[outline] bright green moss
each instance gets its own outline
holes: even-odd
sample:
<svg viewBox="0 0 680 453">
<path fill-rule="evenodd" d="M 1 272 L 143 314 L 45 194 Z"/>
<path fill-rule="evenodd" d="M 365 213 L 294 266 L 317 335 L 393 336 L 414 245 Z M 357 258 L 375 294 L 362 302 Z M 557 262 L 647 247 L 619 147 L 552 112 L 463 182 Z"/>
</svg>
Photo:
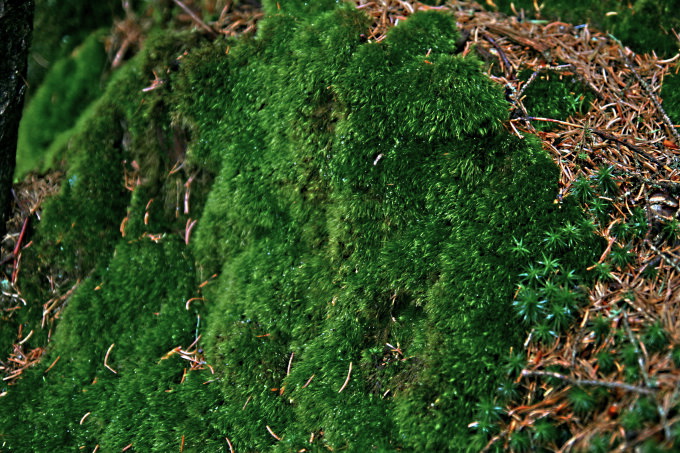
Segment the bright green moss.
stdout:
<svg viewBox="0 0 680 453">
<path fill-rule="evenodd" d="M 185 436 L 185 451 L 217 451 L 228 437 L 237 451 L 372 450 L 460 451 L 473 444 L 468 424 L 481 412 L 487 436 L 498 416 L 494 391 L 508 382 L 507 351 L 527 335 L 512 314 L 512 301 L 522 269 L 536 268 L 526 288 L 554 297 L 550 305 L 573 309 L 578 301 L 565 287 L 598 253 L 574 203 L 555 204 L 557 169 L 535 139 L 517 139 L 503 128 L 509 110 L 501 89 L 486 77 L 477 59 L 456 55 L 454 17 L 431 12 L 417 14 L 400 23 L 380 44 L 361 41 L 369 20 L 356 7 L 319 3 L 319 14 L 311 15 L 302 2 L 282 4 L 282 12 L 270 1 L 256 38 L 199 44 L 193 35 L 159 36 L 113 80 L 64 151 L 70 166 L 63 192 L 46 209 L 40 254 L 67 253 L 66 270 L 88 277 L 67 305 L 47 356 L 6 398 L 21 423 L 0 420 L 0 432 L 17 452 L 27 443 L 55 450 L 84 446 L 113 452 L 131 444 L 140 451 L 173 451 Z M 174 140 L 191 130 L 190 163 L 216 175 L 190 244 L 202 281 L 217 273 L 197 294 L 192 256 L 175 238 L 187 216 L 175 216 L 176 179 L 168 178 Z M 202 345 L 216 375 L 193 373 L 180 385 L 183 361 L 159 358 L 170 349 L 193 341 L 197 312 L 201 314 Z M 141 166 L 143 183 L 130 195 L 123 190 L 123 159 Z M 550 445 L 563 434 L 550 423 L 530 435 Z M 155 72 L 167 81 L 161 88 L 140 94 Z M 167 234 L 159 245 L 139 237 L 148 232 Z M 116 342 L 109 358 L 118 375 L 103 368 L 103 355 Z M 199 294 L 203 299 L 186 312 L 184 301 Z M 548 329 L 563 327 L 570 319 L 549 319 Z M 124 239 L 117 230 L 125 214 L 129 219 Z M 43 370 L 59 355 L 61 361 L 41 380 Z M 546 231 L 558 237 L 545 254 Z M 144 221 L 147 202 L 155 198 L 149 213 L 149 226 Z"/>
<path fill-rule="evenodd" d="M 77 280 L 86 277 L 95 266 L 107 264 L 115 245 L 121 240 L 121 225 L 127 216 L 126 240 L 136 239 L 146 232 L 156 234 L 179 234 L 182 238 L 189 217 L 200 211 L 205 190 L 206 179 L 187 164 L 182 171 L 169 176 L 169 171 L 183 156 L 184 129 L 171 123 L 167 106 L 169 82 L 160 90 L 141 92 L 154 79 L 153 70 L 160 74 L 182 53 L 184 47 L 195 45 L 196 35 L 159 34 L 149 39 L 147 49 L 113 75 L 102 96 L 83 113 L 72 130 L 70 139 L 54 150 L 59 160 L 63 160 L 66 173 L 60 194 L 45 202 L 39 230 L 32 246 L 22 253 L 20 284 L 23 297 L 32 302 L 8 323 L 2 329 L 12 333 L 1 337 L 0 349 L 5 356 L 11 352 L 11 345 L 20 324 L 25 332 L 35 330 L 30 346 L 43 347 L 47 341 L 48 330 L 43 325 L 42 303 L 66 292 Z M 131 193 L 125 186 L 125 171 L 131 172 L 133 160 L 144 173 L 135 191 Z M 185 190 L 183 183 L 194 174 L 190 202 L 193 211 L 183 214 Z M 146 206 L 151 201 L 148 219 L 149 225 L 144 224 Z M 131 176 L 128 185 L 135 185 L 136 178 Z"/>
<path fill-rule="evenodd" d="M 72 135 L 70 131 L 79 116 L 87 107 L 94 100 L 103 92 L 103 74 L 107 59 L 103 44 L 105 32 L 94 32 L 71 56 L 66 57 L 54 64 L 43 83 L 32 98 L 23 116 L 19 132 L 19 136 L 16 175 L 20 178 L 31 170 L 44 170 L 47 158 L 47 150 L 53 140 L 66 141 Z"/>
<path fill-rule="evenodd" d="M 81 285 L 65 310 L 49 351 L 39 366 L 26 372 L 27 376 L 3 400 L 3 406 L 13 414 L 1 420 L 0 431 L 7 451 L 26 451 L 26 445 L 40 446 L 40 451 L 61 451 L 66 446 L 79 447 L 85 445 L 90 451 L 97 443 L 105 451 L 121 449 L 129 443 L 144 451 L 167 451 L 179 445 L 181 428 L 187 425 L 185 403 L 179 393 L 199 390 L 193 384 L 183 388 L 179 383 L 183 368 L 189 365 L 177 357 L 161 361 L 162 356 L 176 346 L 188 347 L 195 337 L 196 316 L 185 309 L 184 301 L 192 295 L 195 283 L 191 257 L 174 241 L 155 244 L 148 240 L 119 244 L 114 258 L 105 269 L 98 270 Z M 115 343 L 107 362 L 118 374 L 104 368 L 104 358 L 109 346 Z M 47 368 L 58 356 L 60 361 L 46 374 Z M 89 412 L 88 418 L 80 425 L 79 420 Z M 210 432 L 207 426 L 201 433 Z"/>
<path fill-rule="evenodd" d="M 298 16 L 304 16 L 309 17 L 329 10 L 341 3 L 341 0 L 316 0 L 312 1 L 308 0 L 263 0 L 262 5 L 264 10 L 268 15 L 272 15 L 282 13 Z"/>
<path fill-rule="evenodd" d="M 222 366 L 223 410 L 243 448 L 259 450 L 276 443 L 263 424 L 284 438 L 280 450 L 309 448 L 309 432 L 324 433 L 320 442 L 332 448 L 367 449 L 419 448 L 432 450 L 459 449 L 470 435 L 465 427 L 472 418 L 479 398 L 492 392 L 503 372 L 495 364 L 524 334 L 507 313 L 521 263 L 509 248 L 513 237 L 523 239 L 534 254 L 540 250 L 543 231 L 553 224 L 565 229 L 564 265 L 581 267 L 593 257 L 583 251 L 583 238 L 570 232 L 578 215 L 574 204 L 554 205 L 556 169 L 535 141 L 514 139 L 501 128 L 508 111 L 501 90 L 484 76 L 477 61 L 454 55 L 456 33 L 448 17 L 432 13 L 416 15 L 396 27 L 382 44 L 361 44 L 361 17 L 355 11 L 341 8 L 306 23 L 287 16 L 271 18 L 255 42 L 240 46 L 213 64 L 204 51 L 188 63 L 201 74 L 223 72 L 233 84 L 220 83 L 205 105 L 208 113 L 193 120 L 208 132 L 200 149 L 220 150 L 221 169 L 210 194 L 193 247 L 209 272 L 221 268 L 219 281 L 209 293 L 211 312 L 208 350 Z M 285 24 L 293 39 L 277 39 L 272 33 Z M 195 116 L 205 109 L 195 99 L 187 105 Z M 391 351 L 385 344 L 400 345 L 401 353 Z M 348 385 L 339 394 L 352 363 Z M 323 39 L 318 26 L 334 39 Z M 223 106 L 222 120 L 213 105 Z"/>
<path fill-rule="evenodd" d="M 47 203 L 38 247 L 50 264 L 59 265 L 62 270 L 82 276 L 97 264 L 103 263 L 121 234 L 119 226 L 126 215 L 126 207 L 130 201 L 130 191 L 125 187 L 124 170 L 132 171 L 130 163 L 135 160 L 145 177 L 140 188 L 145 195 L 137 193 L 131 210 L 138 214 L 164 183 L 175 187 L 175 178 L 159 181 L 181 156 L 174 156 L 170 144 L 176 137 L 159 92 L 151 91 L 140 95 L 142 89 L 150 84 L 157 67 L 167 65 L 181 54 L 181 49 L 191 41 L 191 35 L 158 36 L 150 39 L 147 49 L 114 75 L 103 96 L 85 112 L 71 132 L 72 136 L 54 156 L 67 161 L 66 180 L 59 195 Z M 176 202 L 177 193 L 166 192 L 167 196 L 157 203 L 163 205 Z"/>
</svg>

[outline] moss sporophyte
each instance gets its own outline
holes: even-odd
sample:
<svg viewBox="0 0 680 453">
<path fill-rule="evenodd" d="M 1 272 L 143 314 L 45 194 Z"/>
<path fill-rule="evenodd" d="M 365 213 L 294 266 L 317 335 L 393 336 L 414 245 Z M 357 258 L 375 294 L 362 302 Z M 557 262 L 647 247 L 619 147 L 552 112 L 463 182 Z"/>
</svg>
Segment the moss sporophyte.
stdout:
<svg viewBox="0 0 680 453">
<path fill-rule="evenodd" d="M 609 207 L 596 205 L 597 196 L 617 191 L 616 173 L 607 167 L 571 187 L 575 195 L 556 205 L 558 169 L 535 136 L 517 137 L 506 130 L 510 107 L 502 87 L 490 79 L 477 56 L 462 53 L 454 15 L 435 10 L 416 12 L 386 32 L 384 39 L 365 39 L 372 19 L 350 3 L 263 2 L 266 14 L 253 37 L 207 39 L 201 32 L 152 33 L 141 52 L 113 73 L 103 92 L 72 124 L 59 126 L 69 137 L 46 145 L 31 165 L 67 163 L 62 191 L 46 204 L 34 246 L 26 250 L 26 293 L 36 300 L 59 300 L 59 319 L 43 320 L 41 305 L 28 311 L 18 323 L 39 331 L 49 321 L 50 342 L 41 360 L 7 391 L 0 420 L 0 440 L 8 451 L 83 449 L 105 451 L 312 451 L 316 449 L 458 451 L 483 447 L 505 416 L 496 391 L 510 399 L 518 392 L 511 381 L 526 363 L 508 350 L 519 350 L 530 331 L 540 343 L 551 344 L 570 325 L 583 299 L 584 271 L 602 252 L 578 200 L 603 218 Z M 513 436 L 513 445 L 554 442 L 561 430 L 548 420 L 537 422 L 529 440 Z M 575 389 L 568 397 L 578 412 L 586 412 L 597 403 L 597 394 Z M 668 337 L 658 325 L 643 333 L 654 348 L 666 348 Z M 615 250 L 615 266 L 627 265 L 627 249 Z M 612 271 L 607 262 L 595 269 L 603 279 Z M 636 216 L 630 226 L 639 234 L 645 220 Z M 38 272 L 48 273 L 53 288 L 46 288 Z M 608 335 L 603 320 L 597 320 L 598 333 Z M 4 349 L 15 339 L 2 336 Z"/>
</svg>

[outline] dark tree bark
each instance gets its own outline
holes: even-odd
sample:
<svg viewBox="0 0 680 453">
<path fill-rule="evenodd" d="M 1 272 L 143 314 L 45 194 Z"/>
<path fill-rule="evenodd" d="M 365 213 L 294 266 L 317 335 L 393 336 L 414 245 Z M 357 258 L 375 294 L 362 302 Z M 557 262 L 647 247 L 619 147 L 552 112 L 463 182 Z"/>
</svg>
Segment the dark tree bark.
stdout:
<svg viewBox="0 0 680 453">
<path fill-rule="evenodd" d="M 5 233 L 5 225 L 11 202 L 11 187 L 16 160 L 16 151 L 19 121 L 22 113 L 24 97 L 27 88 L 26 83 L 27 60 L 33 26 L 34 0 L 0 0 L 0 239 Z"/>
</svg>

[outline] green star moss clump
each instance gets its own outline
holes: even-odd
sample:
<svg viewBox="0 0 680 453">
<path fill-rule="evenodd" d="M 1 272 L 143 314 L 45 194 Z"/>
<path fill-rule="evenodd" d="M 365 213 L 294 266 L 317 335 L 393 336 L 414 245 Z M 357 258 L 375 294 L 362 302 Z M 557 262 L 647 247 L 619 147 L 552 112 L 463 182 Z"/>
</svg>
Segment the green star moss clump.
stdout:
<svg viewBox="0 0 680 453">
<path fill-rule="evenodd" d="M 540 265 L 543 273 L 524 286 L 538 292 L 545 279 L 580 274 L 599 252 L 590 234 L 571 230 L 583 219 L 575 203 L 555 204 L 557 169 L 535 139 L 518 139 L 503 128 L 509 109 L 501 88 L 487 78 L 478 59 L 457 55 L 454 16 L 422 11 L 401 22 L 380 44 L 363 41 L 369 18 L 352 6 L 328 1 L 312 12 L 303 2 L 288 2 L 280 11 L 274 2 L 264 2 L 267 13 L 255 38 L 199 42 L 190 37 L 160 37 L 143 55 L 129 63 L 129 84 L 111 86 L 82 123 L 79 139 L 64 152 L 71 165 L 62 194 L 46 210 L 40 250 L 69 249 L 76 258 L 65 266 L 85 279 L 65 308 L 46 357 L 5 396 L 12 418 L 0 418 L 0 437 L 13 452 L 34 444 L 51 451 L 83 447 L 112 451 L 132 445 L 137 451 L 227 451 L 231 444 L 236 451 L 406 450 L 459 451 L 474 447 L 471 423 L 505 378 L 508 350 L 521 344 L 530 323 L 513 313 L 512 301 L 525 269 Z M 149 223 L 142 221 L 149 197 L 174 200 L 171 148 L 150 137 L 169 137 L 186 127 L 191 130 L 189 161 L 216 175 L 212 187 L 198 186 L 207 199 L 192 210 L 201 217 L 187 248 L 172 237 L 184 220 L 170 203 L 162 202 Z M 203 334 L 200 344 L 215 373 L 194 371 L 182 382 L 183 363 L 175 356 L 160 360 L 171 348 L 191 343 L 198 332 Z M 123 191 L 123 160 L 137 159 L 142 182 L 129 197 Z M 140 94 L 142 79 L 150 80 L 153 69 L 165 79 L 164 87 Z M 200 281 L 215 274 L 201 289 L 202 300 L 184 309 Z M 545 248 L 546 231 L 565 230 L 562 240 Z M 571 279 L 557 293 L 561 304 L 578 280 Z M 130 222 L 124 238 L 116 237 L 125 214 Z M 150 232 L 167 234 L 157 244 L 146 237 Z M 118 374 L 103 367 L 108 350 L 108 363 Z"/>
</svg>

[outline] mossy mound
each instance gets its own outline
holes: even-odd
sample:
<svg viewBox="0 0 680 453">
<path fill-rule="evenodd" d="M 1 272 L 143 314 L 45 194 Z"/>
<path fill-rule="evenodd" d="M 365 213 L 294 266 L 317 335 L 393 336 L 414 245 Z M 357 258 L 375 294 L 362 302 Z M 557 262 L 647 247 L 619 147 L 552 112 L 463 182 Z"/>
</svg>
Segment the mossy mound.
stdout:
<svg viewBox="0 0 680 453">
<path fill-rule="evenodd" d="M 53 451 L 78 447 L 150 451 L 226 449 L 225 436 L 237 451 L 347 449 L 352 451 L 413 449 L 433 451 L 474 449 L 469 427 L 479 404 L 503 382 L 505 356 L 525 338 L 527 324 L 513 314 L 512 299 L 524 269 L 543 266 L 524 286 L 537 292 L 542 281 L 581 274 L 599 250 L 574 203 L 555 203 L 557 170 L 536 139 L 519 140 L 503 128 L 509 108 L 501 88 L 488 79 L 477 59 L 456 54 L 457 31 L 452 17 L 438 12 L 417 13 L 401 23 L 380 43 L 362 42 L 368 20 L 359 9 L 330 2 L 313 14 L 301 2 L 288 10 L 270 3 L 255 39 L 201 41 L 193 35 L 159 37 L 117 77 L 82 122 L 64 154 L 71 167 L 62 193 L 46 210 L 38 252 L 85 279 L 65 308 L 45 359 L 10 390 L 4 401 L 13 417 L 0 418 L 0 435 L 9 451 L 24 451 L 31 444 Z M 178 217 L 172 203 L 162 203 L 149 222 L 144 217 L 151 196 L 170 201 L 178 194 L 169 170 L 184 157 L 171 154 L 168 144 L 179 126 L 191 128 L 189 162 L 216 176 L 212 187 L 196 186 L 193 210 Z M 205 359 L 216 371 L 192 371 L 182 384 L 182 363 L 177 357 L 161 360 L 171 348 L 191 343 L 201 331 Z M 125 160 L 137 159 L 141 181 L 130 195 L 125 192 Z M 578 281 L 570 277 L 554 302 L 575 310 L 576 297 L 564 301 Z M 165 83 L 140 99 L 143 79 L 152 79 L 154 69 Z M 545 246 L 546 231 L 569 229 L 569 240 Z M 181 229 L 190 216 L 200 216 L 194 236 Z M 202 301 L 187 302 L 198 290 L 197 282 L 214 273 L 218 276 L 199 288 Z M 130 223 L 123 239 L 118 231 L 126 213 Z M 173 236 L 184 233 L 188 249 Z"/>
</svg>

